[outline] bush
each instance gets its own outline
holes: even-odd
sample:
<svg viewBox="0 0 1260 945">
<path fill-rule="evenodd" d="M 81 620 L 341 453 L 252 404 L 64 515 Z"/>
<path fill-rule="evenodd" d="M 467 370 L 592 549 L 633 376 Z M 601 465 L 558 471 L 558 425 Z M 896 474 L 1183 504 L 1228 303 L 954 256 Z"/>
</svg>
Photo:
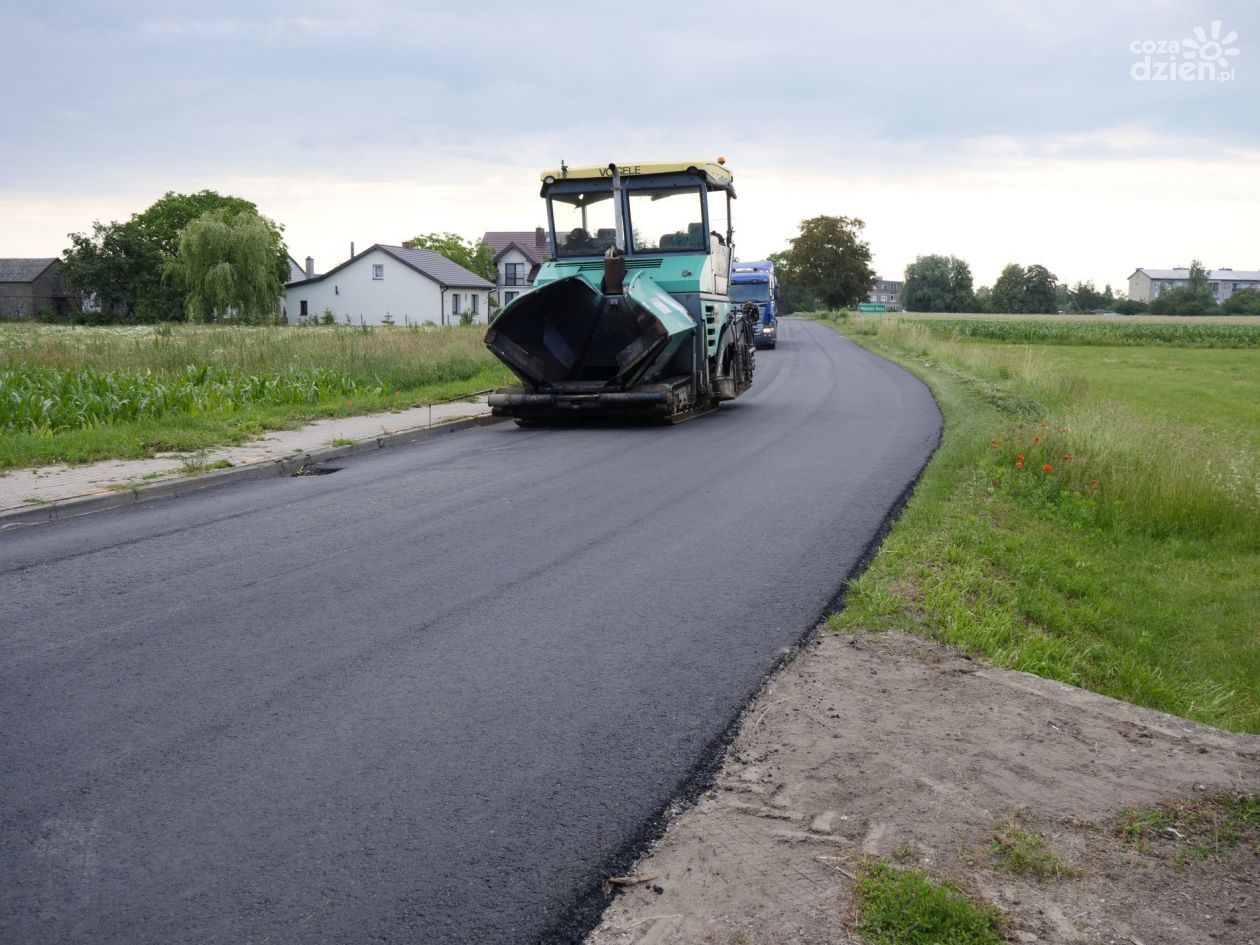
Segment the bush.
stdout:
<svg viewBox="0 0 1260 945">
<path fill-rule="evenodd" d="M 1243 289 L 1235 292 L 1219 306 L 1219 313 L 1229 315 L 1260 315 L 1260 291 L 1253 289 Z"/>
<path fill-rule="evenodd" d="M 1218 314 L 1217 305 L 1210 295 L 1197 291 L 1190 286 L 1177 286 L 1162 293 L 1150 303 L 1149 310 L 1152 314 L 1163 315 L 1196 316 Z"/>
</svg>

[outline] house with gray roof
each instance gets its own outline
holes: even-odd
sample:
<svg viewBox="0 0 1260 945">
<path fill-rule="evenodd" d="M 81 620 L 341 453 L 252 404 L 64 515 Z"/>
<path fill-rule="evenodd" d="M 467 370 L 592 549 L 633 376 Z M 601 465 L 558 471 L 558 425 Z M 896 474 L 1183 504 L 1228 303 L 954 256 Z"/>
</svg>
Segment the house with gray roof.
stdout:
<svg viewBox="0 0 1260 945">
<path fill-rule="evenodd" d="M 1172 269 L 1159 269 L 1139 268 L 1129 277 L 1128 295 L 1131 300 L 1149 302 L 1170 288 L 1189 285 L 1189 267 L 1177 267 Z M 1236 270 L 1229 268 L 1207 270 L 1206 274 L 1214 299 L 1218 304 L 1227 299 L 1236 291 L 1246 288 L 1260 289 L 1260 270 Z"/>
<path fill-rule="evenodd" d="M 494 251 L 494 262 L 497 270 L 496 291 L 498 302 L 505 305 L 519 295 L 530 290 L 541 264 L 550 257 L 550 235 L 546 229 L 540 227 L 532 231 L 487 231 L 482 238 Z"/>
<path fill-rule="evenodd" d="M 411 324 L 457 325 L 464 321 L 486 324 L 493 284 L 436 252 L 393 245 L 375 244 L 322 274 L 314 275 L 314 261 L 308 257 L 303 277 L 286 284 L 283 312 L 290 325 L 320 321 L 328 311 L 337 323 L 358 325 Z"/>
<path fill-rule="evenodd" d="M 61 271 L 63 262 L 58 258 L 0 258 L 0 318 L 34 318 L 46 313 L 64 317 L 68 316 L 76 305 L 76 300 L 68 291 Z"/>
</svg>

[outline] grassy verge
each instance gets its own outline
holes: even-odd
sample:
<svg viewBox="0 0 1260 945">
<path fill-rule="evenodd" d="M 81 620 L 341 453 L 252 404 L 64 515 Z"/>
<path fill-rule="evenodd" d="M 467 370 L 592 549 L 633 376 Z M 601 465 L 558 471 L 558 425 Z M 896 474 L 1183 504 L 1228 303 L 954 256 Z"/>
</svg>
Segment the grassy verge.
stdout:
<svg viewBox="0 0 1260 945">
<path fill-rule="evenodd" d="M 1240 846 L 1249 847 L 1260 854 L 1260 793 L 1240 796 L 1221 796 L 1165 803 L 1151 808 L 1127 808 L 1121 811 L 1114 826 L 1114 833 L 1141 852 L 1170 859 L 1178 866 L 1195 859 L 1222 859 Z"/>
<path fill-rule="evenodd" d="M 0 335 L 0 470 L 62 462 L 79 463 L 108 458 L 140 458 L 166 451 L 186 451 L 243 442 L 267 430 L 293 428 L 316 419 L 395 410 L 451 398 L 510 382 L 511 376 L 482 346 L 480 328 L 289 328 L 147 326 L 132 328 L 73 328 L 32 325 L 4 325 Z"/>
<path fill-rule="evenodd" d="M 896 628 L 944 640 L 992 661 L 1226 728 L 1260 733 L 1260 644 L 1254 630 L 1260 606 L 1260 482 L 1256 474 L 1260 351 L 1253 348 L 1189 349 L 1099 344 L 1020 345 L 943 330 L 908 319 L 823 319 L 867 347 L 914 371 L 930 386 L 945 416 L 945 435 L 913 498 L 867 573 L 852 588 L 845 611 L 830 620 L 834 628 Z"/>
<path fill-rule="evenodd" d="M 972 900 L 951 886 L 931 881 L 922 871 L 901 869 L 877 859 L 870 859 L 864 863 L 858 875 L 856 906 L 858 931 L 869 941 L 878 945 L 1000 945 L 1005 941 L 1002 918 L 996 910 Z"/>
</svg>

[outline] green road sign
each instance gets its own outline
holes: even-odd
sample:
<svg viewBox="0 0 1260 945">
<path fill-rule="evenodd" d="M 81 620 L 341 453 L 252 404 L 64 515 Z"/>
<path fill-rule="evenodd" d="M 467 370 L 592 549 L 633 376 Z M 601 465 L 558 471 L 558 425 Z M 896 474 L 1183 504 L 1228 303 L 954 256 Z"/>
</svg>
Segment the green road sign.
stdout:
<svg viewBox="0 0 1260 945">
<path fill-rule="evenodd" d="M 879 313 L 886 312 L 886 304 L 882 303 L 859 303 L 859 312 L 872 312 Z"/>
</svg>

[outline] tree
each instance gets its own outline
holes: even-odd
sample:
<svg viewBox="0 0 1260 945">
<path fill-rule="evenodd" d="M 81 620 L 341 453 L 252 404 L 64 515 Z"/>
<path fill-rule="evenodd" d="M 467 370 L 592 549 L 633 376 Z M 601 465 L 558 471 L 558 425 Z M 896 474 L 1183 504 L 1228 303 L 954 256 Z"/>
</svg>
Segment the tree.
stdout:
<svg viewBox="0 0 1260 945">
<path fill-rule="evenodd" d="M 1101 293 L 1097 291 L 1092 281 L 1078 281 L 1068 293 L 1072 306 L 1079 312 L 1090 312 L 1096 309 L 1104 307 L 1110 300 Z"/>
<path fill-rule="evenodd" d="M 1008 314 L 1019 313 L 1023 311 L 1025 288 L 1025 273 L 1023 267 L 1014 263 L 1005 266 L 994 284 L 990 300 L 990 310 L 996 313 L 1004 313 Z"/>
<path fill-rule="evenodd" d="M 1260 291 L 1253 289 L 1242 289 L 1235 292 L 1220 304 L 1219 309 L 1220 313 L 1230 315 L 1260 315 Z"/>
<path fill-rule="evenodd" d="M 879 278 L 870 265 L 871 255 L 869 245 L 859 237 L 865 222 L 856 218 L 823 215 L 802 221 L 799 227 L 799 234 L 789 241 L 789 249 L 777 257 L 776 269 L 787 284 L 800 287 L 829 309 L 852 307 L 865 299 Z"/>
<path fill-rule="evenodd" d="M 906 267 L 901 297 L 903 310 L 917 312 L 945 312 L 958 311 L 959 301 L 969 299 L 974 306 L 974 294 L 971 290 L 971 277 L 969 267 L 961 260 L 953 256 L 931 254 L 917 257 L 915 261 Z"/>
<path fill-rule="evenodd" d="M 975 290 L 976 312 L 990 312 L 994 310 L 991 305 L 992 289 L 988 286 L 982 286 Z"/>
<path fill-rule="evenodd" d="M 820 304 L 812 292 L 788 276 L 788 250 L 768 254 L 767 258 L 774 266 L 780 293 L 781 314 L 819 310 Z"/>
<path fill-rule="evenodd" d="M 187 307 L 186 295 L 167 278 L 168 266 L 178 254 L 181 233 L 190 223 L 209 211 L 257 212 L 256 206 L 248 200 L 204 190 L 188 195 L 169 192 L 141 213 L 135 214 L 126 222 L 94 223 L 91 237 L 81 233 L 70 234 L 71 246 L 63 255 L 67 280 L 74 289 L 95 296 L 105 310 L 145 320 L 183 320 Z M 274 233 L 275 253 L 271 265 L 282 285 L 288 274 L 287 250 L 282 241 L 282 227 L 261 217 Z"/>
<path fill-rule="evenodd" d="M 977 303 L 973 289 L 973 278 L 969 265 L 964 261 L 956 257 L 950 256 L 950 287 L 952 311 L 959 312 L 973 312 L 977 310 Z"/>
<path fill-rule="evenodd" d="M 404 243 L 405 247 L 432 250 L 470 271 L 492 282 L 496 281 L 497 275 L 493 250 L 484 240 L 466 241 L 456 234 L 448 232 L 443 234 L 430 233 L 418 236 Z"/>
<path fill-rule="evenodd" d="M 1056 295 L 1057 277 L 1045 267 L 1035 263 L 1024 270 L 1024 293 L 1022 311 L 1036 314 L 1057 312 Z"/>
<path fill-rule="evenodd" d="M 223 209 L 207 212 L 181 229 L 178 250 L 165 266 L 172 283 L 184 297 L 188 319 L 195 321 L 220 321 L 228 319 L 250 322 L 270 321 L 275 318 L 284 283 L 274 264 L 279 243 L 278 230 L 272 223 L 251 210 L 234 211 Z"/>
<path fill-rule="evenodd" d="M 142 298 L 146 298 L 160 275 L 163 260 L 156 247 L 145 241 L 136 227 L 126 223 L 103 224 L 96 221 L 91 237 L 83 233 L 70 234 L 72 246 L 64 252 L 63 273 L 68 285 L 92 298 L 104 316 L 118 315 L 133 317 Z"/>
<path fill-rule="evenodd" d="M 1215 314 L 1218 310 L 1205 270 L 1200 261 L 1195 259 L 1190 266 L 1187 284 L 1167 289 L 1152 301 L 1149 309 L 1152 314 L 1194 316 Z"/>
</svg>

